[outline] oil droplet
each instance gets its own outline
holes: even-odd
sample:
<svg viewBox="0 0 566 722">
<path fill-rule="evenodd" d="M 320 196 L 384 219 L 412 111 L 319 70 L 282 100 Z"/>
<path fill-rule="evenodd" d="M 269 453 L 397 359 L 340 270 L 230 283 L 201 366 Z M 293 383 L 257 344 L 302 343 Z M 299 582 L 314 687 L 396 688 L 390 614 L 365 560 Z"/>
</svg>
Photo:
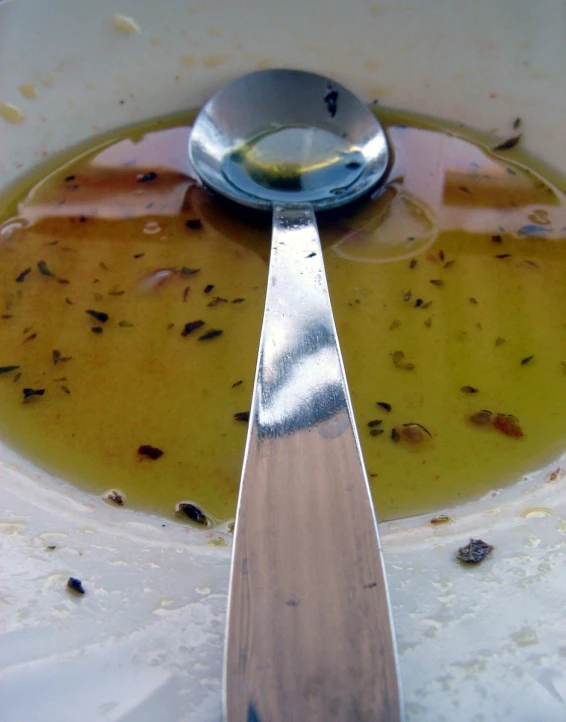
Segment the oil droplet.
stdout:
<svg viewBox="0 0 566 722">
<path fill-rule="evenodd" d="M 23 112 L 16 106 L 12 104 L 3 102 L 4 103 L 0 103 L 0 117 L 4 118 L 8 122 L 15 124 L 19 123 L 23 120 L 25 116 Z"/>
<path fill-rule="evenodd" d="M 133 18 L 119 14 L 112 15 L 112 23 L 115 29 L 122 34 L 131 36 L 141 32 L 141 28 Z"/>
<path fill-rule="evenodd" d="M 36 84 L 32 82 L 28 82 L 20 85 L 19 88 L 22 96 L 27 99 L 36 99 L 38 96 L 38 92 Z"/>
</svg>

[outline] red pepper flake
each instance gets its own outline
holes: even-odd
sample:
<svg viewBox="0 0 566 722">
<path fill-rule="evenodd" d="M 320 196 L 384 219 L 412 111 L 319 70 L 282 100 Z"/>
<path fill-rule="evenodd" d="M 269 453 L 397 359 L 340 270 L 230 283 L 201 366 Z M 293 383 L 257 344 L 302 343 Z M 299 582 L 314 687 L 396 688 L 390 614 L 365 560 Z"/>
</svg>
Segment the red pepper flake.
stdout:
<svg viewBox="0 0 566 722">
<path fill-rule="evenodd" d="M 195 320 L 197 321 L 190 322 L 185 325 L 181 334 L 183 336 L 187 336 L 195 330 L 200 328 L 205 325 L 205 322 L 201 320 Z"/>
<path fill-rule="evenodd" d="M 140 456 L 148 458 L 152 460 L 156 460 L 160 458 L 164 453 L 161 449 L 145 444 L 147 445 L 142 445 L 138 448 L 137 452 Z"/>
<path fill-rule="evenodd" d="M 103 262 L 100 262 L 99 265 L 103 270 L 108 270 L 108 266 Z"/>
<path fill-rule="evenodd" d="M 202 221 L 199 219 L 195 218 L 193 219 L 189 219 L 185 222 L 185 226 L 189 229 L 193 230 L 197 230 L 202 228 Z"/>
<path fill-rule="evenodd" d="M 204 293 L 207 294 L 208 294 L 215 288 L 214 284 L 207 284 L 204 289 Z"/>
<path fill-rule="evenodd" d="M 184 289 L 183 294 L 183 302 L 186 302 L 188 298 L 190 291 L 190 286 L 188 286 Z"/>
<path fill-rule="evenodd" d="M 69 280 L 61 278 L 57 278 L 56 280 L 59 284 L 63 285 L 67 285 L 71 282 Z"/>
<path fill-rule="evenodd" d="M 19 274 L 15 280 L 18 283 L 23 283 L 26 277 L 31 271 L 31 267 L 28 267 Z"/>
<path fill-rule="evenodd" d="M 476 425 L 485 426 L 491 423 L 493 414 L 488 410 L 483 410 L 470 416 L 469 420 Z"/>
<path fill-rule="evenodd" d="M 223 334 L 223 330 L 212 329 L 211 330 L 207 332 L 200 336 L 198 340 L 201 341 L 209 340 L 217 337 Z"/>
<path fill-rule="evenodd" d="M 150 171 L 146 173 L 138 176 L 137 178 L 137 182 L 141 182 L 141 183 L 155 180 L 158 177 L 156 172 Z"/>
<path fill-rule="evenodd" d="M 248 422 L 250 417 L 250 413 L 249 411 L 245 411 L 243 412 L 239 412 L 235 413 L 233 417 L 235 421 L 244 422 Z"/>
<path fill-rule="evenodd" d="M 87 222 L 87 217 L 83 215 L 81 215 L 79 216 L 79 220 L 82 224 L 83 223 Z"/>
<path fill-rule="evenodd" d="M 497 414 L 492 422 L 494 427 L 506 435 L 512 437 L 518 438 L 525 435 L 520 427 L 517 419 L 511 415 Z"/>
</svg>

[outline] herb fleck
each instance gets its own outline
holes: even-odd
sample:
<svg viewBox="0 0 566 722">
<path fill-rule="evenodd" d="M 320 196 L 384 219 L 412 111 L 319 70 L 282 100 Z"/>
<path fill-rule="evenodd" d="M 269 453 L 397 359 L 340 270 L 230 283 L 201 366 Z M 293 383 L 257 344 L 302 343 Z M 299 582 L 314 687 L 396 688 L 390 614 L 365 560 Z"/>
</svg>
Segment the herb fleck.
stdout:
<svg viewBox="0 0 566 722">
<path fill-rule="evenodd" d="M 28 267 L 19 274 L 15 280 L 18 283 L 23 283 L 26 277 L 31 271 L 31 267 Z"/>
<path fill-rule="evenodd" d="M 503 240 L 501 235 L 497 234 L 498 235 L 494 235 L 491 237 L 491 241 L 494 243 L 502 243 L 502 239 Z"/>
<path fill-rule="evenodd" d="M 4 366 L 0 367 L 0 375 L 2 374 L 9 373 L 20 368 L 20 366 L 18 365 L 7 365 L 9 366 Z"/>
<path fill-rule="evenodd" d="M 520 363 L 523 366 L 529 363 L 534 357 L 534 355 L 530 355 L 530 356 L 523 358 Z"/>
<path fill-rule="evenodd" d="M 337 90 L 333 89 L 329 84 L 327 93 L 324 97 L 324 101 L 327 107 L 328 112 L 330 117 L 334 118 L 337 112 L 337 103 L 339 95 Z"/>
<path fill-rule="evenodd" d="M 474 394 L 478 393 L 479 389 L 475 387 L 469 385 L 465 385 L 460 388 L 460 391 L 467 394 Z"/>
<path fill-rule="evenodd" d="M 206 305 L 209 307 L 214 307 L 222 303 L 224 303 L 228 302 L 228 299 L 217 296 L 216 296 Z"/>
<path fill-rule="evenodd" d="M 186 286 L 183 292 L 183 302 L 186 302 L 188 298 L 190 291 L 190 286 Z"/>
<path fill-rule="evenodd" d="M 188 502 L 181 502 L 177 504 L 176 511 L 177 514 L 182 513 L 186 515 L 190 520 L 201 525 L 208 526 L 209 522 L 208 518 L 198 506 Z"/>
<path fill-rule="evenodd" d="M 483 410 L 470 416 L 469 420 L 473 423 L 481 426 L 491 424 L 492 414 L 489 410 Z"/>
<path fill-rule="evenodd" d="M 134 254 L 133 258 L 136 259 L 138 259 L 144 256 L 146 254 L 144 253 L 137 253 L 139 254 Z"/>
<path fill-rule="evenodd" d="M 113 503 L 119 506 L 124 506 L 124 496 L 119 490 L 113 489 L 105 493 L 104 499 Z"/>
<path fill-rule="evenodd" d="M 391 431 L 391 438 L 393 442 L 397 443 L 399 442 L 401 438 L 399 433 L 395 427 Z"/>
<path fill-rule="evenodd" d="M 245 301 L 245 298 L 241 297 L 238 297 L 232 300 L 233 305 L 234 304 L 238 304 L 241 303 Z"/>
<path fill-rule="evenodd" d="M 453 267 L 456 261 L 454 260 L 456 259 L 452 259 L 452 260 L 445 262 L 443 268 L 447 269 Z"/>
<path fill-rule="evenodd" d="M 72 360 L 72 356 L 62 356 L 61 352 L 56 349 L 52 351 L 52 357 L 54 365 Z"/>
<path fill-rule="evenodd" d="M 375 404 L 379 407 L 384 409 L 385 411 L 390 412 L 391 412 L 392 408 L 392 406 L 388 403 L 380 401 L 379 401 Z"/>
<path fill-rule="evenodd" d="M 48 267 L 45 261 L 41 260 L 37 263 L 37 265 L 38 269 L 42 275 L 49 277 L 55 277 L 55 275 Z"/>
<path fill-rule="evenodd" d="M 369 433 L 370 433 L 371 436 L 379 436 L 383 434 L 384 432 L 384 430 L 379 428 L 372 428 Z"/>
<path fill-rule="evenodd" d="M 416 259 L 412 259 L 409 264 L 409 268 L 412 269 L 414 269 L 415 268 L 417 264 L 417 260 Z"/>
<path fill-rule="evenodd" d="M 205 322 L 201 320 L 195 320 L 197 321 L 190 322 L 185 325 L 181 334 L 183 336 L 187 336 L 195 330 L 205 325 Z"/>
<path fill-rule="evenodd" d="M 217 337 L 223 334 L 223 330 L 211 329 L 211 330 L 207 332 L 200 336 L 198 340 L 201 341 L 209 340 Z"/>
<path fill-rule="evenodd" d="M 493 151 L 498 151 L 509 150 L 515 147 L 520 141 L 522 137 L 522 133 L 512 137 L 500 143 L 493 147 Z"/>
<path fill-rule="evenodd" d="M 60 387 L 62 391 L 68 395 L 72 393 L 71 392 L 67 386 L 63 385 L 60 386 Z"/>
<path fill-rule="evenodd" d="M 378 426 L 382 424 L 382 420 L 378 419 L 376 419 L 369 421 L 367 424 L 367 426 L 371 428 L 374 427 Z"/>
<path fill-rule="evenodd" d="M 193 219 L 189 219 L 185 222 L 185 226 L 189 229 L 193 230 L 197 230 L 202 228 L 202 222 L 199 218 L 195 218 Z"/>
<path fill-rule="evenodd" d="M 243 412 L 238 412 L 233 415 L 234 420 L 242 422 L 247 422 L 249 421 L 250 413 L 249 411 L 245 411 Z"/>
<path fill-rule="evenodd" d="M 444 281 L 440 279 L 431 279 L 430 282 L 431 284 L 436 286 L 441 287 L 445 285 L 445 281 Z"/>
<path fill-rule="evenodd" d="M 86 310 L 86 313 L 96 320 L 101 323 L 105 323 L 108 321 L 109 317 L 108 313 L 100 312 L 95 310 L 89 309 L 90 310 Z"/>
<path fill-rule="evenodd" d="M 243 380 L 240 380 L 232 384 L 232 388 L 235 388 L 239 386 L 243 383 Z"/>
<path fill-rule="evenodd" d="M 24 398 L 24 402 L 32 397 L 37 396 L 43 396 L 45 393 L 45 389 L 44 389 L 23 388 L 25 389 L 22 390 Z"/>
<path fill-rule="evenodd" d="M 394 330 L 400 327 L 401 325 L 401 321 L 399 320 L 394 320 L 391 324 L 389 328 L 391 329 L 389 330 Z"/>
<path fill-rule="evenodd" d="M 480 563 L 494 550 L 493 546 L 486 543 L 482 540 L 478 539 L 470 539 L 469 544 L 458 549 L 456 556 L 459 561 L 463 563 Z"/>
<path fill-rule="evenodd" d="M 508 253 L 504 253 L 506 254 L 497 254 L 495 257 L 498 259 L 505 259 L 512 256 L 512 254 Z"/>
<path fill-rule="evenodd" d="M 140 456 L 145 457 L 152 460 L 156 460 L 160 458 L 164 453 L 161 449 L 145 444 L 147 445 L 142 445 L 138 448 L 137 452 Z"/>
<path fill-rule="evenodd" d="M 184 266 L 180 269 L 180 274 L 183 278 L 184 277 L 192 275 L 199 273 L 200 269 L 195 269 Z"/>
<path fill-rule="evenodd" d="M 121 327 L 133 327 L 134 325 L 134 324 L 128 321 L 123 320 L 118 323 L 118 325 Z"/>
<path fill-rule="evenodd" d="M 101 327 L 92 327 L 90 331 L 96 334 L 102 334 L 103 332 L 103 328 Z"/>
<path fill-rule="evenodd" d="M 214 288 L 215 287 L 214 284 L 207 284 L 204 289 L 204 293 L 207 294 L 209 294 Z"/>
<path fill-rule="evenodd" d="M 513 125 L 513 129 L 517 130 L 521 125 L 522 123 L 522 119 L 519 117 L 518 117 L 514 120 Z"/>
<path fill-rule="evenodd" d="M 497 337 L 495 341 L 495 346 L 499 346 L 504 344 L 505 343 L 505 339 L 502 337 Z"/>
<path fill-rule="evenodd" d="M 470 297 L 469 300 L 470 303 L 474 305 L 477 305 L 478 303 L 477 299 L 473 297 Z"/>
<path fill-rule="evenodd" d="M 80 579 L 72 577 L 70 577 L 67 582 L 67 588 L 72 592 L 78 594 L 83 595 L 85 594 L 85 590 Z"/>
<path fill-rule="evenodd" d="M 157 173 L 152 171 L 151 171 L 139 176 L 138 175 L 137 182 L 147 182 L 155 180 L 157 177 Z"/>
</svg>

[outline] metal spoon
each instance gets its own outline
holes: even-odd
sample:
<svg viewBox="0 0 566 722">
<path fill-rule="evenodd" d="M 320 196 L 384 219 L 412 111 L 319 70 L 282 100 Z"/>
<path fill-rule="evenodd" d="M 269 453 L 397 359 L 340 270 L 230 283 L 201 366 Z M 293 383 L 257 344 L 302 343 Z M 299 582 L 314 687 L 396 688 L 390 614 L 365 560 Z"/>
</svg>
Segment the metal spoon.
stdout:
<svg viewBox="0 0 566 722">
<path fill-rule="evenodd" d="M 398 722 L 402 716 L 395 643 L 378 532 L 331 309 L 314 211 L 332 208 L 356 199 L 383 179 L 389 158 L 386 136 L 372 113 L 349 91 L 327 78 L 301 71 L 270 70 L 251 73 L 227 85 L 204 106 L 194 125 L 189 144 L 190 157 L 196 173 L 206 185 L 235 202 L 273 212 L 272 247 L 266 301 L 234 535 L 224 674 L 224 705 L 227 722 Z"/>
</svg>

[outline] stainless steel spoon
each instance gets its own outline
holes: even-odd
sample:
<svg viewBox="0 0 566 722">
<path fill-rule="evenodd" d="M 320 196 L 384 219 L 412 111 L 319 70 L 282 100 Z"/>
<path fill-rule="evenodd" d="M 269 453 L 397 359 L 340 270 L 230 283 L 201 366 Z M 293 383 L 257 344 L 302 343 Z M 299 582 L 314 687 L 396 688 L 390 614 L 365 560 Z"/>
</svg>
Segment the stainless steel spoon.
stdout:
<svg viewBox="0 0 566 722">
<path fill-rule="evenodd" d="M 273 212 L 273 235 L 267 293 L 234 535 L 225 660 L 224 705 L 227 722 L 398 722 L 402 717 L 396 651 L 379 537 L 331 309 L 314 211 L 336 207 L 361 196 L 383 179 L 389 159 L 385 133 L 371 112 L 353 94 L 330 79 L 302 71 L 272 70 L 251 73 L 226 86 L 202 108 L 190 136 L 189 151 L 194 170 L 206 185 L 237 203 Z"/>
</svg>

